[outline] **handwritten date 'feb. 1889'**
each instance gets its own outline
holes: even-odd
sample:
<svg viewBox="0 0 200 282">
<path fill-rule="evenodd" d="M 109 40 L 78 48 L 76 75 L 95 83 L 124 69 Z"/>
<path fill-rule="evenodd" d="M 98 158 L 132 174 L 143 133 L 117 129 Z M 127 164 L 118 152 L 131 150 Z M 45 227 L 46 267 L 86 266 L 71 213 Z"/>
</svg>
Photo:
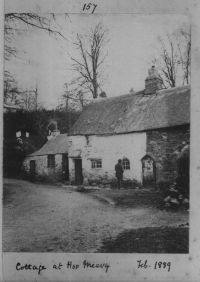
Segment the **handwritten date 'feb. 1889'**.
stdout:
<svg viewBox="0 0 200 282">
<path fill-rule="evenodd" d="M 159 261 L 155 261 L 153 265 L 149 265 L 147 262 L 147 258 L 145 261 L 139 260 L 137 260 L 138 266 L 137 268 L 145 269 L 153 267 L 153 269 L 165 269 L 169 272 L 171 268 L 171 262 Z"/>
</svg>

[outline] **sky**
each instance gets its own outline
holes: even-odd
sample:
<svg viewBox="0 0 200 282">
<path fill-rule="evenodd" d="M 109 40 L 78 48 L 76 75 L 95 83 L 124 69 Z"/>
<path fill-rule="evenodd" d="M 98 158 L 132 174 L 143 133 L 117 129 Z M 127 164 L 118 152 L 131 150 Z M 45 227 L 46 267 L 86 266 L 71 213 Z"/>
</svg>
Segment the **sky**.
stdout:
<svg viewBox="0 0 200 282">
<path fill-rule="evenodd" d="M 158 55 L 159 51 L 158 37 L 167 33 L 171 33 L 184 24 L 189 24 L 188 18 L 183 15 L 163 15 L 156 14 L 152 15 L 132 14 L 96 14 L 92 15 L 74 14 L 69 14 L 69 18 L 61 14 L 56 14 L 55 28 L 61 31 L 63 35 L 68 39 L 65 40 L 57 35 L 56 37 L 37 29 L 29 28 L 23 25 L 18 25 L 17 29 L 23 29 L 23 31 L 16 34 L 12 41 L 12 45 L 16 47 L 18 51 L 17 57 L 5 62 L 5 68 L 13 73 L 18 82 L 19 86 L 24 89 L 29 89 L 34 88 L 37 84 L 38 90 L 38 99 L 41 104 L 47 108 L 52 108 L 58 105 L 59 98 L 64 92 L 64 83 L 69 83 L 75 74 L 72 70 L 72 62 L 70 57 L 79 58 L 73 43 L 76 33 L 85 34 L 98 23 L 102 22 L 104 26 L 108 31 L 107 36 L 109 41 L 105 47 L 105 50 L 108 54 L 104 63 L 104 73 L 106 80 L 103 89 L 109 97 L 125 94 L 132 88 L 136 91 L 144 89 L 144 82 L 149 68 L 151 67 L 153 58 Z"/>
</svg>

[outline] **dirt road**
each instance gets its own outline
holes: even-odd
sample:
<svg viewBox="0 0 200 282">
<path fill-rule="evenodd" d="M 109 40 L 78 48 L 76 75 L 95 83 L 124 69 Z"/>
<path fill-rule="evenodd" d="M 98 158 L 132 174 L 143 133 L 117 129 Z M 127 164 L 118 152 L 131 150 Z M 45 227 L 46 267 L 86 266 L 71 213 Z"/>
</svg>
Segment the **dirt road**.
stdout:
<svg viewBox="0 0 200 282">
<path fill-rule="evenodd" d="M 188 222 L 188 213 L 179 212 L 175 213 L 159 210 L 154 207 L 144 207 L 124 208 L 100 201 L 91 196 L 91 194 L 76 192 L 74 190 L 57 186 L 36 184 L 30 183 L 26 181 L 6 179 L 4 183 L 3 231 L 3 251 L 22 252 L 97 252 L 102 246 L 102 241 L 114 239 L 122 232 L 139 228 L 167 226 L 177 226 Z"/>
</svg>

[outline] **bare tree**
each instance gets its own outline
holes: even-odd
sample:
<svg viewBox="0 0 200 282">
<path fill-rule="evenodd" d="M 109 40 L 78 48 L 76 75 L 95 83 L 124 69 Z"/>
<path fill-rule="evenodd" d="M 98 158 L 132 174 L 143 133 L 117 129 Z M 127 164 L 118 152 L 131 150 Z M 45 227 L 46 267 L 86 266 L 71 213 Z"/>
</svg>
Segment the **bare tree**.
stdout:
<svg viewBox="0 0 200 282">
<path fill-rule="evenodd" d="M 90 99 L 89 96 L 87 100 L 86 95 L 87 95 L 86 91 L 80 90 L 79 86 L 77 86 L 76 81 L 77 80 L 73 80 L 69 83 L 65 83 L 64 86 L 64 93 L 60 98 L 60 104 L 58 105 L 58 109 L 65 109 L 66 111 L 77 110 L 82 110 L 84 106 L 88 105 L 91 101 L 91 97 Z"/>
<path fill-rule="evenodd" d="M 18 84 L 15 78 L 9 71 L 5 70 L 4 73 L 4 103 L 10 103 L 16 105 L 17 105 L 22 109 L 29 111 L 36 110 L 38 109 L 38 103 L 37 99 L 38 95 L 38 90 L 37 85 L 35 89 L 26 89 L 26 90 L 19 88 Z"/>
<path fill-rule="evenodd" d="M 51 14 L 44 16 L 39 15 L 35 13 L 6 13 L 5 18 L 4 31 L 5 35 L 4 56 L 5 60 L 10 60 L 12 57 L 17 55 L 18 51 L 13 45 L 13 41 L 14 37 L 24 31 L 26 27 L 31 27 L 36 29 L 40 29 L 42 31 L 47 32 L 56 36 L 59 36 L 66 39 L 60 31 L 56 28 L 54 24 L 56 19 L 54 14 Z M 38 106 L 38 91 L 37 87 L 33 90 L 19 91 L 16 80 L 14 78 L 8 71 L 4 71 L 4 101 L 8 100 L 15 104 L 19 104 L 23 108 L 27 110 L 33 110 L 33 108 L 37 110 Z M 69 15 L 65 14 L 65 18 Z"/>
<path fill-rule="evenodd" d="M 35 28 L 48 32 L 49 34 L 53 34 L 58 35 L 64 38 L 65 38 L 61 32 L 52 26 L 52 20 L 55 20 L 55 16 L 53 13 L 48 15 L 49 16 L 42 16 L 35 13 L 6 13 L 5 16 L 4 32 L 5 36 L 5 44 L 4 49 L 5 59 L 7 60 L 12 56 L 16 56 L 17 52 L 16 48 L 12 45 L 12 40 L 14 35 L 18 32 L 22 31 L 22 30 L 19 26 L 19 24 L 24 24 L 25 26 L 29 26 Z"/>
<path fill-rule="evenodd" d="M 33 92 L 35 96 L 35 109 L 37 112 L 38 108 L 38 86 L 36 83 L 35 89 L 34 87 Z"/>
<path fill-rule="evenodd" d="M 28 111 L 37 111 L 38 109 L 37 94 L 36 96 L 35 89 L 30 89 L 28 90 L 22 91 L 20 96 L 18 100 L 16 102 L 20 107 L 20 108 L 25 110 Z"/>
<path fill-rule="evenodd" d="M 160 74 L 163 81 L 164 88 L 170 87 L 174 87 L 178 85 L 184 85 L 190 83 L 190 78 L 191 56 L 191 38 L 190 33 L 187 33 L 184 29 L 179 29 L 174 33 L 170 35 L 168 34 L 164 37 L 159 37 L 160 51 L 160 55 L 152 61 L 157 65 L 157 66 L 160 71 Z"/>
<path fill-rule="evenodd" d="M 159 58 L 155 59 L 154 62 L 157 65 L 161 72 L 161 75 L 165 88 L 169 86 L 171 87 L 175 87 L 176 85 L 176 80 L 178 68 L 180 63 L 177 49 L 175 49 L 175 46 L 173 41 L 169 34 L 167 34 L 167 39 L 166 41 L 162 38 L 160 36 L 159 41 L 161 48 L 161 52 Z"/>
<path fill-rule="evenodd" d="M 13 104 L 16 104 L 17 99 L 21 92 L 20 91 L 18 87 L 17 82 L 13 75 L 8 71 L 5 70 L 4 73 L 4 103 L 9 102 Z"/>
<path fill-rule="evenodd" d="M 180 34 L 177 35 L 178 38 L 177 38 L 179 42 L 178 43 L 179 57 L 180 55 L 180 61 L 183 73 L 183 84 L 188 84 L 190 83 L 191 73 L 191 31 L 187 31 L 183 29 L 180 29 Z M 182 41 L 184 40 L 184 44 L 182 44 Z M 181 40 L 182 38 L 183 40 Z"/>
<path fill-rule="evenodd" d="M 77 48 L 81 59 L 72 58 L 73 64 L 73 69 L 78 73 L 77 80 L 77 85 L 79 86 L 83 93 L 85 90 L 91 92 L 94 99 L 98 97 L 98 91 L 101 87 L 103 79 L 102 74 L 102 65 L 104 61 L 107 54 L 104 51 L 105 44 L 107 43 L 106 39 L 106 35 L 107 31 L 100 22 L 90 31 L 89 35 L 85 36 L 81 36 L 80 34 L 77 34 L 75 45 Z"/>
</svg>

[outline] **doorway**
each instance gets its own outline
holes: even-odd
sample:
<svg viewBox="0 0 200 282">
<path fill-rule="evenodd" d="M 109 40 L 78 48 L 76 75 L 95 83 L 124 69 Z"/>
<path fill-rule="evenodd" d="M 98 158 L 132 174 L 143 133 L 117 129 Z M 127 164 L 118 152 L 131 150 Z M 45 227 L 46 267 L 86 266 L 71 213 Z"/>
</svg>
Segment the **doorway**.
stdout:
<svg viewBox="0 0 200 282">
<path fill-rule="evenodd" d="M 146 187 L 155 187 L 156 181 L 156 168 L 154 159 L 148 155 L 147 155 L 143 157 L 141 161 L 142 161 L 142 168 L 143 186 Z"/>
<path fill-rule="evenodd" d="M 36 170 L 36 161 L 35 160 L 31 160 L 30 163 L 30 180 L 33 181 L 35 180 Z"/>
<path fill-rule="evenodd" d="M 75 184 L 77 185 L 81 185 L 83 182 L 82 167 L 82 159 L 80 158 L 76 158 L 75 160 L 74 158 L 75 170 Z"/>
<path fill-rule="evenodd" d="M 68 181 L 69 179 L 69 165 L 68 154 L 63 154 L 62 157 L 62 167 L 63 177 L 63 181 Z"/>
</svg>

